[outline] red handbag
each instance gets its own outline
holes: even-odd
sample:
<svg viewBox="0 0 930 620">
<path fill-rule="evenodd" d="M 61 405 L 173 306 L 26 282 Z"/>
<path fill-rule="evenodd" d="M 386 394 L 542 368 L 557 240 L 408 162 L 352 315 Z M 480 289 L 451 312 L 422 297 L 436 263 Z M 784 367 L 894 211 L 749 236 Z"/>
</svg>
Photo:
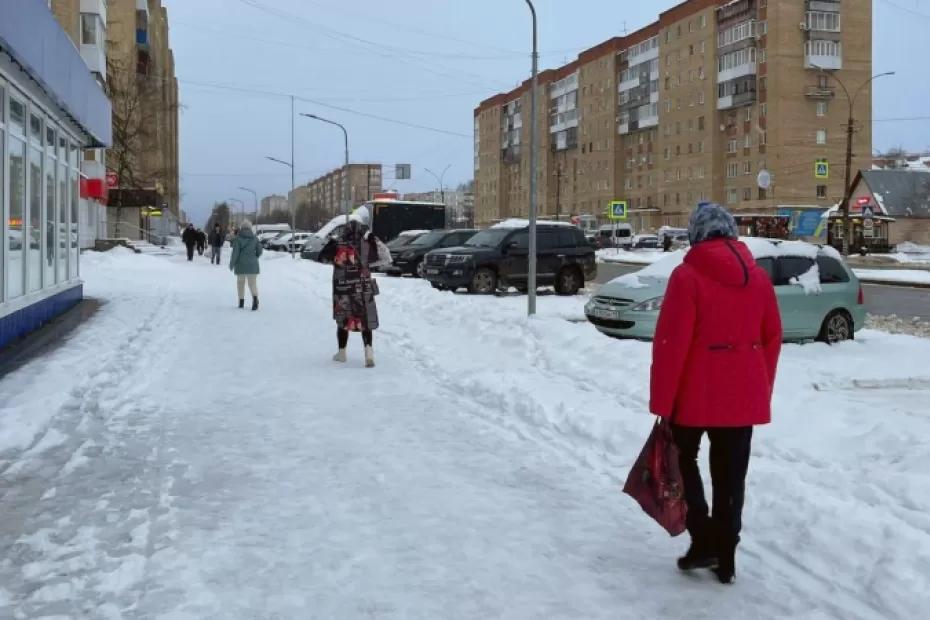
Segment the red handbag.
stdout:
<svg viewBox="0 0 930 620">
<path fill-rule="evenodd" d="M 673 437 L 670 424 L 659 418 L 630 472 L 622 491 L 629 495 L 639 503 L 643 510 L 673 536 L 677 536 L 686 530 L 687 505 L 684 496 L 684 486 L 679 464 L 679 452 Z"/>
</svg>

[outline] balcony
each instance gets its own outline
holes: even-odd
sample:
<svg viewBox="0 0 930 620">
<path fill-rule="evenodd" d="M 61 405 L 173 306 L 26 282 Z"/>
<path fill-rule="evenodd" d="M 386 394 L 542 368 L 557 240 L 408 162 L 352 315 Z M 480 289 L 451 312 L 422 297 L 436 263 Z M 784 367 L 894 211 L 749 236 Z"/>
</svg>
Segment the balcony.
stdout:
<svg viewBox="0 0 930 620">
<path fill-rule="evenodd" d="M 738 65 L 718 72 L 718 83 L 727 82 L 738 78 L 757 74 L 757 65 L 754 59 L 753 61 Z"/>
<path fill-rule="evenodd" d="M 718 98 L 717 109 L 722 110 L 748 105 L 754 103 L 756 100 L 756 90 L 751 90 L 735 94 L 729 95 Z"/>
<path fill-rule="evenodd" d="M 107 4 L 105 0 L 80 0 L 80 12 L 83 14 L 92 14 L 99 15 L 103 24 L 107 24 Z"/>
<path fill-rule="evenodd" d="M 821 100 L 827 100 L 835 98 L 835 87 L 827 86 L 811 85 L 806 87 L 805 96 L 810 99 Z"/>
<path fill-rule="evenodd" d="M 620 83 L 618 87 L 618 91 L 627 91 L 639 87 L 641 83 L 639 75 L 637 73 L 636 77 L 630 79 L 626 81 Z"/>
<path fill-rule="evenodd" d="M 145 12 L 148 17 L 148 0 L 136 0 L 136 10 L 139 12 Z"/>
<path fill-rule="evenodd" d="M 842 44 L 836 41 L 812 39 L 806 42 L 804 52 L 804 68 L 811 69 L 839 70 L 843 68 L 842 57 Z"/>
<path fill-rule="evenodd" d="M 98 74 L 102 76 L 106 76 L 107 72 L 105 48 L 100 45 L 80 44 L 80 50 L 81 58 L 83 59 L 90 72 Z"/>
</svg>

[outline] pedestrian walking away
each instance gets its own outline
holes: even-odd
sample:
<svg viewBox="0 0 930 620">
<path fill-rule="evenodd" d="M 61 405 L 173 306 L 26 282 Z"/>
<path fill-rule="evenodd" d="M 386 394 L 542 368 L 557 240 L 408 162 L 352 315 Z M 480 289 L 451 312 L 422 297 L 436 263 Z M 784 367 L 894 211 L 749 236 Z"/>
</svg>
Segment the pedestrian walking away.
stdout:
<svg viewBox="0 0 930 620">
<path fill-rule="evenodd" d="M 669 279 L 654 338 L 649 410 L 669 421 L 677 447 L 687 509 L 687 528 L 692 541 L 689 550 L 678 561 L 679 569 L 712 568 L 721 583 L 731 583 L 735 577 L 735 554 L 741 531 L 745 483 L 750 457 L 753 426 L 771 422 L 771 400 L 782 339 L 782 327 L 774 288 L 768 274 L 756 264 L 748 248 L 739 239 L 734 217 L 722 207 L 711 203 L 700 203 L 689 219 L 690 250 Z M 697 458 L 703 434 L 708 434 L 712 496 L 712 514 L 708 509 Z"/>
<path fill-rule="evenodd" d="M 207 237 L 206 233 L 202 230 L 198 229 L 196 232 L 197 236 L 196 243 L 197 247 L 198 255 L 202 256 L 204 254 L 205 248 L 207 241 Z"/>
<path fill-rule="evenodd" d="M 195 246 L 197 242 L 197 232 L 192 224 L 188 224 L 182 234 L 182 241 L 186 247 L 187 253 L 187 260 L 192 262 L 194 253 Z"/>
<path fill-rule="evenodd" d="M 239 304 L 239 308 L 244 308 L 244 297 L 246 282 L 252 297 L 252 311 L 258 310 L 259 304 L 257 282 L 257 277 L 259 273 L 259 258 L 262 254 L 263 250 L 252 230 L 250 221 L 245 221 L 241 225 L 237 234 L 232 242 L 232 250 L 229 267 L 235 274 L 237 278 L 237 288 Z"/>
<path fill-rule="evenodd" d="M 222 248 L 225 242 L 225 235 L 220 224 L 215 224 L 214 227 L 209 236 L 209 242 L 211 249 L 211 264 L 220 265 L 221 260 Z"/>
<path fill-rule="evenodd" d="M 320 253 L 318 261 L 333 264 L 333 315 L 337 325 L 337 338 L 338 350 L 333 360 L 342 363 L 347 361 L 346 350 L 350 331 L 362 332 L 366 368 L 374 367 L 373 342 L 373 332 L 379 325 L 375 296 L 379 293 L 377 283 L 371 276 L 370 266 L 379 261 L 377 241 L 365 225 L 352 219 L 345 228 L 341 237 L 330 240 Z"/>
</svg>

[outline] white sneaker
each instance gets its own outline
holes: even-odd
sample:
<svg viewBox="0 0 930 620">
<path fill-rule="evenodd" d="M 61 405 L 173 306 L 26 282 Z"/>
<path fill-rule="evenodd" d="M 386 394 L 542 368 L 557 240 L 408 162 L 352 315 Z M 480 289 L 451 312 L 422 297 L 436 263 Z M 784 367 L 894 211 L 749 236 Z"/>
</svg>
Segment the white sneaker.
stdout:
<svg viewBox="0 0 930 620">
<path fill-rule="evenodd" d="M 371 368 L 375 367 L 375 364 L 372 346 L 365 346 L 365 364 L 366 368 Z"/>
<path fill-rule="evenodd" d="M 345 363 L 347 360 L 347 356 L 346 349 L 339 349 L 337 353 L 333 357 L 333 362 Z"/>
</svg>

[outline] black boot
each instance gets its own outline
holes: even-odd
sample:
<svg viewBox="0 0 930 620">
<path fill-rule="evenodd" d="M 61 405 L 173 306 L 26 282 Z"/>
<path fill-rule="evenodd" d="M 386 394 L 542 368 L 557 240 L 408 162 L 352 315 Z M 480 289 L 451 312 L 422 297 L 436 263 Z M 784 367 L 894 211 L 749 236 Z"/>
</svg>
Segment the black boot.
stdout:
<svg viewBox="0 0 930 620">
<path fill-rule="evenodd" d="M 240 299 L 239 301 L 239 305 L 238 306 L 240 309 L 244 308 L 244 299 Z"/>
<path fill-rule="evenodd" d="M 253 299 L 252 306 L 251 310 L 254 311 L 258 310 L 259 306 L 258 296 L 253 296 Z"/>
<path fill-rule="evenodd" d="M 736 547 L 739 541 L 739 537 L 729 537 L 721 542 L 718 546 L 718 551 L 719 561 L 717 567 L 713 569 L 719 580 L 722 584 L 732 584 L 735 580 L 735 553 Z"/>
<path fill-rule="evenodd" d="M 685 571 L 706 568 L 715 568 L 718 564 L 718 554 L 711 541 L 706 537 L 699 537 L 693 540 L 686 554 L 677 560 L 677 565 L 680 570 Z"/>
</svg>

